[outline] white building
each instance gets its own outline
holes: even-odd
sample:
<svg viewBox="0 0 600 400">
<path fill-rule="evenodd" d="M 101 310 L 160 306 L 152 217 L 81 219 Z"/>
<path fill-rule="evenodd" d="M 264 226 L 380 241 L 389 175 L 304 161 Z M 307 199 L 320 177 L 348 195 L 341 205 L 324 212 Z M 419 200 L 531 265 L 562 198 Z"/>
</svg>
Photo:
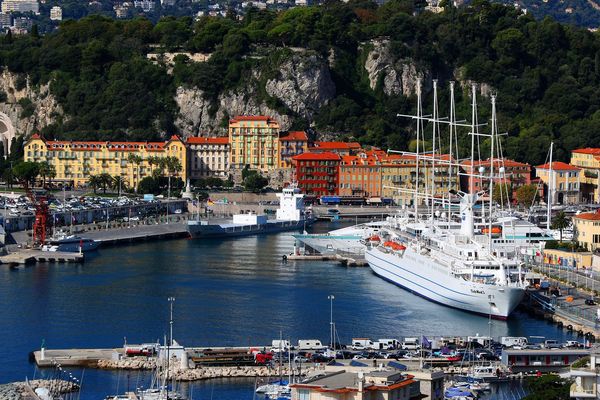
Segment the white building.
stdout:
<svg viewBox="0 0 600 400">
<path fill-rule="evenodd" d="M 589 361 L 585 364 L 585 358 L 574 363 L 570 371 L 570 375 L 574 382 L 570 388 L 570 397 L 574 399 L 600 399 L 598 389 L 600 374 L 600 348 L 596 347 L 591 352 Z"/>
<path fill-rule="evenodd" d="M 50 19 L 54 21 L 62 21 L 62 8 L 58 6 L 55 6 L 51 8 L 50 13 Z"/>
<path fill-rule="evenodd" d="M 19 12 L 32 12 L 39 15 L 39 4 L 37 0 L 3 0 L 1 7 L 2 13 Z"/>
<path fill-rule="evenodd" d="M 136 8 L 140 8 L 145 12 L 149 12 L 154 10 L 155 6 L 155 5 L 154 1 L 148 0 L 140 0 L 142 1 L 135 0 L 134 3 L 134 7 Z"/>
<path fill-rule="evenodd" d="M 189 169 L 191 178 L 195 179 L 207 177 L 214 177 L 227 178 L 229 171 L 229 150 L 230 146 L 228 137 L 191 137 L 186 140 L 190 150 L 190 160 L 191 164 Z"/>
</svg>

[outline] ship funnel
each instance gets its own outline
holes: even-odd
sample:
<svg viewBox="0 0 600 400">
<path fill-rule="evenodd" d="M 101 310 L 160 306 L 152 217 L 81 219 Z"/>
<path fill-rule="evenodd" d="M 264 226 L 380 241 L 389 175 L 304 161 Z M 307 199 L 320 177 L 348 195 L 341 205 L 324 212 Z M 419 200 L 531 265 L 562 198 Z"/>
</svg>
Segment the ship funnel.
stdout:
<svg viewBox="0 0 600 400">
<path fill-rule="evenodd" d="M 468 236 L 469 238 L 473 238 L 474 234 L 474 216 L 473 207 L 476 202 L 478 197 L 476 193 L 470 193 L 458 192 L 458 194 L 461 198 L 460 203 L 460 209 L 461 227 L 460 231 L 462 235 Z"/>
</svg>

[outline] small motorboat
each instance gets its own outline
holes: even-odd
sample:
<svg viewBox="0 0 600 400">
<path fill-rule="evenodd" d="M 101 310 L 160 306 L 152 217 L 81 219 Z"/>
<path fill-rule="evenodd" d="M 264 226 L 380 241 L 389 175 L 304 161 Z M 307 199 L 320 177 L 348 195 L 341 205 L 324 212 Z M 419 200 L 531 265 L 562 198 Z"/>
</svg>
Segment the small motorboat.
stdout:
<svg viewBox="0 0 600 400">
<path fill-rule="evenodd" d="M 60 236 L 50 239 L 45 247 L 47 246 L 50 249 L 45 251 L 77 252 L 87 252 L 96 250 L 100 246 L 100 242 L 92 239 L 84 238 L 79 236 L 73 235 L 67 236 Z M 44 247 L 42 249 L 44 252 Z"/>
</svg>

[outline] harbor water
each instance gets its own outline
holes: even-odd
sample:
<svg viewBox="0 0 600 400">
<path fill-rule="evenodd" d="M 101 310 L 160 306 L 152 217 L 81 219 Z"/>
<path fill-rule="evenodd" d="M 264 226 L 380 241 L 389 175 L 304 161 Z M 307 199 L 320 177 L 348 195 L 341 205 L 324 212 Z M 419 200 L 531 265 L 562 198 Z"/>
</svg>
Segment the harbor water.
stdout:
<svg viewBox="0 0 600 400">
<path fill-rule="evenodd" d="M 174 339 L 186 346 L 233 346 L 267 344 L 281 335 L 294 341 L 301 339 L 319 339 L 327 343 L 329 336 L 330 305 L 328 295 L 334 295 L 333 316 L 340 340 L 347 344 L 353 336 L 374 338 L 412 336 L 487 335 L 490 328 L 488 319 L 431 303 L 373 275 L 369 268 L 345 268 L 334 262 L 311 261 L 283 262 L 282 256 L 292 250 L 294 240 L 290 232 L 271 235 L 212 240 L 171 240 L 102 249 L 88 257 L 84 265 L 60 264 L 41 264 L 18 269 L 0 268 L 0 326 L 3 334 L 2 359 L 0 366 L 0 384 L 45 375 L 50 371 L 38 370 L 28 361 L 28 354 L 45 343 L 47 348 L 98 348 L 121 347 L 126 339 L 130 343 L 162 341 L 168 333 L 168 297 L 174 296 Z M 103 371 L 86 369 L 81 399 L 101 399 L 110 394 L 147 385 L 148 373 Z M 507 321 L 491 321 L 492 336 L 540 336 L 565 340 L 572 338 L 568 333 L 548 323 L 517 312 Z M 182 388 L 196 399 L 251 399 L 254 380 L 242 379 L 197 382 Z M 323 232 L 344 226 L 336 222 L 316 224 L 312 231 Z M 74 370 L 72 374 L 80 378 L 82 370 Z"/>
</svg>

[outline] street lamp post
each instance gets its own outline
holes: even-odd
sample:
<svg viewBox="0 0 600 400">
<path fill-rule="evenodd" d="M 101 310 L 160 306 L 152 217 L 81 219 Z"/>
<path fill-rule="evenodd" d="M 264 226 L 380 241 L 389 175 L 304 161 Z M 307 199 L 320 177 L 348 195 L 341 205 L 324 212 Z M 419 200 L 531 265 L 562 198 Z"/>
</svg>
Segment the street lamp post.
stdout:
<svg viewBox="0 0 600 400">
<path fill-rule="evenodd" d="M 334 335 L 333 318 L 333 300 L 335 299 L 334 295 L 328 295 L 328 297 L 327 297 L 330 301 L 330 346 L 331 344 L 333 350 L 335 350 L 335 345 L 334 341 L 335 339 Z"/>
</svg>

